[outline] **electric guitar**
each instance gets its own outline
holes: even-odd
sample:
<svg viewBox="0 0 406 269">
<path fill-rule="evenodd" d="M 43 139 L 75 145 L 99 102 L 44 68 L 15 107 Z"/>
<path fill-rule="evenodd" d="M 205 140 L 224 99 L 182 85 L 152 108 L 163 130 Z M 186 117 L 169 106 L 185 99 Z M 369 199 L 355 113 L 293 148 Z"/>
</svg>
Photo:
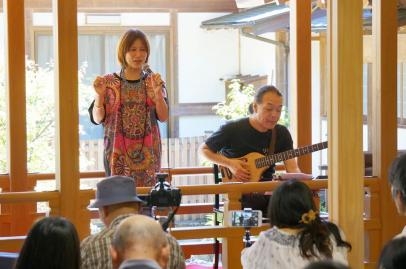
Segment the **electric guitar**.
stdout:
<svg viewBox="0 0 406 269">
<path fill-rule="evenodd" d="M 248 170 L 250 171 L 250 182 L 255 182 L 260 180 L 263 173 L 266 170 L 272 165 L 278 162 L 290 159 L 324 149 L 328 147 L 327 141 L 316 144 L 294 149 L 279 153 L 265 156 L 265 155 L 255 152 L 247 154 L 242 157 L 238 158 L 233 158 L 245 161 L 248 166 Z M 220 171 L 222 176 L 223 183 L 240 181 L 242 180 L 237 179 L 228 168 L 223 166 L 219 166 Z"/>
</svg>

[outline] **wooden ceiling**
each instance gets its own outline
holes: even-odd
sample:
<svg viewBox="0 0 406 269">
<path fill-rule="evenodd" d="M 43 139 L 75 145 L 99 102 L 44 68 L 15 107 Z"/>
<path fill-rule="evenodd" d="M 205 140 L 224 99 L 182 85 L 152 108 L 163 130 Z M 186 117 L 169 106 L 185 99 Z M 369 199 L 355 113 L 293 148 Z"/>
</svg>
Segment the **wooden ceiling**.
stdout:
<svg viewBox="0 0 406 269">
<path fill-rule="evenodd" d="M 164 10 L 175 10 L 179 12 L 236 12 L 238 11 L 235 0 L 77 0 L 78 6 L 78 11 L 84 12 L 97 11 L 110 12 L 142 10 L 155 11 Z M 37 10 L 51 10 L 52 0 L 25 0 L 25 4 L 26 8 Z M 3 0 L 0 0 L 0 8 L 2 11 L 3 5 Z"/>
</svg>

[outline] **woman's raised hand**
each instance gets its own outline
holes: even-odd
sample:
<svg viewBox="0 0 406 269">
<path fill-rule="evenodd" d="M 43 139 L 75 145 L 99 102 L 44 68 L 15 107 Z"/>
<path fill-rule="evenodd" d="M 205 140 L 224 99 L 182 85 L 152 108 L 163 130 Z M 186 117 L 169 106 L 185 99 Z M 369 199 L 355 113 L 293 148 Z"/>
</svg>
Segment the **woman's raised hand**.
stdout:
<svg viewBox="0 0 406 269">
<path fill-rule="evenodd" d="M 97 95 L 101 96 L 99 97 L 104 97 L 106 92 L 106 83 L 105 78 L 101 76 L 97 76 L 93 83 L 93 86 Z"/>
<path fill-rule="evenodd" d="M 147 93 L 149 98 L 155 103 L 157 102 L 157 100 L 163 99 L 163 90 L 162 92 L 163 81 L 159 73 L 153 73 L 149 75 L 146 81 L 147 85 Z"/>
</svg>

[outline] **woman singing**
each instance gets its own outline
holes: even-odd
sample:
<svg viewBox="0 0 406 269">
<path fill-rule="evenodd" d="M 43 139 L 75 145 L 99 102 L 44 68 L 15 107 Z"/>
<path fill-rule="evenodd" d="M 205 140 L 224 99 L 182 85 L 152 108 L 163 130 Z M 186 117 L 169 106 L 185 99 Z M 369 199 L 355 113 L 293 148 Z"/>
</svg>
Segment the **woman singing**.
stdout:
<svg viewBox="0 0 406 269">
<path fill-rule="evenodd" d="M 104 165 L 107 176 L 114 175 L 123 175 L 133 177 L 136 181 L 137 186 L 153 186 L 155 182 L 155 173 L 160 170 L 161 152 L 161 141 L 157 120 L 163 122 L 168 119 L 168 107 L 166 99 L 166 92 L 160 75 L 151 71 L 146 64 L 150 54 L 149 43 L 146 36 L 141 30 L 131 29 L 124 33 L 120 40 L 117 52 L 118 60 L 121 66 L 121 71 L 119 72 L 96 77 L 93 84 L 95 91 L 95 99 L 89 109 L 91 121 L 96 124 L 102 123 L 104 128 Z"/>
</svg>

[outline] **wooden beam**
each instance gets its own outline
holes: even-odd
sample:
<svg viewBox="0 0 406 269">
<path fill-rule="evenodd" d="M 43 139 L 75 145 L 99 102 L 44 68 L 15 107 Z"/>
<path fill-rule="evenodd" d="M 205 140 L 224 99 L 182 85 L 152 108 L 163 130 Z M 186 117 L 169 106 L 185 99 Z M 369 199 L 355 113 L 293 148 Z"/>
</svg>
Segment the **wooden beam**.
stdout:
<svg viewBox="0 0 406 269">
<path fill-rule="evenodd" d="M 351 268 L 363 268 L 364 254 L 364 224 L 363 220 L 364 198 L 363 176 L 364 172 L 362 141 L 363 136 L 362 131 L 362 37 L 362 2 L 351 0 L 335 0 L 328 2 L 328 20 L 329 24 L 328 31 L 330 74 L 330 88 L 328 122 L 329 151 L 328 149 L 329 207 L 330 218 L 342 228 L 348 241 L 352 243 L 352 250 L 348 255 Z"/>
<path fill-rule="evenodd" d="M 320 67 L 320 113 L 322 117 L 327 116 L 328 106 L 327 107 L 328 101 L 328 88 L 329 90 L 328 83 L 328 72 L 327 65 L 328 67 L 327 58 L 327 39 L 325 31 L 324 33 L 319 33 L 320 43 L 319 41 L 320 47 L 319 51 Z"/>
<path fill-rule="evenodd" d="M 87 234 L 89 227 L 84 227 L 79 218 L 81 207 L 79 200 L 79 150 L 78 109 L 78 46 L 77 15 L 77 0 L 53 0 L 55 24 L 54 31 L 55 71 L 56 105 L 56 168 L 55 175 L 57 187 L 61 194 L 60 199 L 60 214 L 71 220 L 76 226 L 80 235 Z"/>
<path fill-rule="evenodd" d="M 387 180 L 388 169 L 392 161 L 396 157 L 397 147 L 397 59 L 397 0 L 373 0 L 373 51 L 375 51 L 373 74 L 372 101 L 372 130 L 373 174 L 381 178 L 380 183 L 380 207 L 383 209 L 380 216 L 382 224 L 381 237 L 381 246 L 396 234 L 401 232 L 402 226 L 406 224 L 399 218 L 392 200 Z"/>
<path fill-rule="evenodd" d="M 289 54 L 289 50 L 287 46 L 286 47 L 280 46 L 276 46 L 275 49 L 275 85 L 282 93 L 287 98 L 288 80 L 288 71 L 289 63 L 288 65 Z M 283 31 L 275 32 L 275 38 L 278 42 L 282 42 L 284 44 L 288 44 L 288 33 Z"/>
<path fill-rule="evenodd" d="M 294 0 L 289 2 L 290 8 L 290 56 L 291 60 L 290 75 L 290 92 L 291 102 L 290 111 L 293 133 L 296 134 L 296 138 L 297 146 L 303 146 L 312 144 L 312 139 L 311 86 L 311 0 Z M 306 155 L 298 158 L 299 168 L 306 173 L 311 173 L 312 165 L 312 160 L 311 155 Z"/>
<path fill-rule="evenodd" d="M 27 147 L 26 124 L 26 95 L 25 64 L 25 37 L 24 33 L 25 29 L 24 0 L 4 0 L 6 32 L 5 36 L 6 42 L 6 70 L 8 70 L 6 78 L 7 106 L 8 115 L 7 124 L 8 160 L 8 170 L 10 178 L 10 191 L 14 192 L 31 190 L 33 186 L 30 186 L 27 177 Z M 26 204 L 24 205 L 15 205 L 11 206 L 11 217 L 10 234 L 15 235 L 21 235 L 25 234 L 31 225 L 30 213 L 36 210 L 35 204 Z"/>
<path fill-rule="evenodd" d="M 238 11 L 235 0 L 203 0 L 205 1 L 197 0 L 148 0 L 150 1 L 142 0 L 95 0 L 91 1 L 87 0 L 77 0 L 77 10 L 80 12 L 102 11 L 107 12 L 132 12 L 135 10 L 168 10 L 172 9 L 181 12 L 236 12 Z M 51 4 L 49 0 L 34 0 L 30 1 L 27 1 L 27 8 L 30 8 L 40 10 L 51 10 Z"/>
</svg>

